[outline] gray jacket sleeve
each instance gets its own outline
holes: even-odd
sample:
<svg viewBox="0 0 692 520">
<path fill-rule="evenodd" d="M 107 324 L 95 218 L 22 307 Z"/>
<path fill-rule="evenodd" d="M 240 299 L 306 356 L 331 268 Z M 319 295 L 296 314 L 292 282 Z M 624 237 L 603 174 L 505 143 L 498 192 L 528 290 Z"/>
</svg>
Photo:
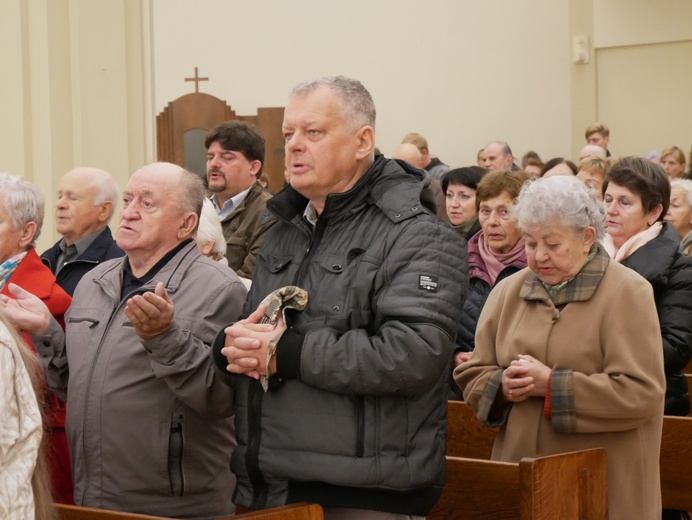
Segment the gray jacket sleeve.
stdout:
<svg viewBox="0 0 692 520">
<path fill-rule="evenodd" d="M 216 287 L 212 293 L 198 295 L 205 303 L 199 307 L 201 312 L 197 315 L 185 314 L 186 308 L 175 308 L 176 318 L 169 330 L 155 338 L 141 342 L 148 354 L 155 377 L 164 379 L 171 391 L 182 401 L 203 416 L 208 418 L 227 417 L 233 414 L 233 392 L 214 368 L 210 354 L 210 345 L 219 329 L 239 316 L 245 299 L 246 290 L 239 280 Z"/>
<path fill-rule="evenodd" d="M 374 329 L 354 328 L 343 332 L 328 326 L 311 330 L 303 335 L 290 330 L 283 334 L 277 349 L 277 375 L 281 378 L 297 378 L 306 384 L 337 393 L 367 395 L 417 394 L 430 389 L 446 374 L 446 368 L 450 365 L 457 324 L 468 285 L 468 265 L 463 241 L 451 228 L 429 220 L 417 220 L 398 229 L 371 288 L 371 311 L 375 314 Z"/>
</svg>

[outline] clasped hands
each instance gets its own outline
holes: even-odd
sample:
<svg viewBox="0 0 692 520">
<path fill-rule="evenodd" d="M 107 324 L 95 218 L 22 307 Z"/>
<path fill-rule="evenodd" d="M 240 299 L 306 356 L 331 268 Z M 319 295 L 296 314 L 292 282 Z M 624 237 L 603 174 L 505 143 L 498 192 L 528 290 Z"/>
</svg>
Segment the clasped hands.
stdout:
<svg viewBox="0 0 692 520">
<path fill-rule="evenodd" d="M 277 340 L 287 328 L 280 311 L 276 325 L 259 323 L 267 309 L 267 305 L 262 305 L 247 318 L 239 321 L 224 330 L 226 337 L 221 353 L 227 358 L 228 362 L 227 370 L 232 373 L 243 374 L 256 379 L 276 372 L 276 356 L 271 357 L 268 373 L 267 366 L 267 351 L 270 341 Z"/>
<path fill-rule="evenodd" d="M 502 373 L 502 389 L 504 398 L 508 401 L 516 403 L 521 402 L 533 396 L 544 397 L 546 394 L 552 370 L 547 366 L 531 356 L 519 354 Z"/>
</svg>

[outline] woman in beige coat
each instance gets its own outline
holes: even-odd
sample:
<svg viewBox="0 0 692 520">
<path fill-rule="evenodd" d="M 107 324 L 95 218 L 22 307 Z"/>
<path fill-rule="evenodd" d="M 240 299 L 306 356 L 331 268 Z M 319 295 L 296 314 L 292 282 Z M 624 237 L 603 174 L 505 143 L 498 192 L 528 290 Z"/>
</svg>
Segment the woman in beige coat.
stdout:
<svg viewBox="0 0 692 520">
<path fill-rule="evenodd" d="M 524 234 L 529 267 L 503 281 L 491 293 L 481 314 L 476 334 L 476 348 L 470 360 L 455 369 L 454 377 L 479 418 L 488 425 L 502 426 L 493 449 L 493 460 L 518 461 L 523 457 L 604 446 L 608 454 L 608 489 L 610 518 L 658 519 L 662 515 L 658 457 L 661 435 L 665 386 L 661 338 L 652 288 L 640 275 L 610 260 L 598 241 L 603 237 L 603 208 L 579 179 L 563 176 L 539 180 L 524 186 L 513 211 Z M 612 312 L 618 305 L 627 304 L 627 312 Z"/>
<path fill-rule="evenodd" d="M 42 428 L 41 413 L 35 391 L 40 371 L 37 360 L 0 313 L 0 517 L 4 520 L 46 520 L 54 517 L 54 512 L 51 501 L 46 464 L 41 448 Z"/>
</svg>

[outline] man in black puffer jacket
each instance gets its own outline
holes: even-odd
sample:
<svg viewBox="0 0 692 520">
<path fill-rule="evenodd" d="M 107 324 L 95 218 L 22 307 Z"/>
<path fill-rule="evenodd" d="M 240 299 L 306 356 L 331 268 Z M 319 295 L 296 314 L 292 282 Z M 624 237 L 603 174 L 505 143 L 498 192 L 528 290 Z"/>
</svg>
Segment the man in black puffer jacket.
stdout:
<svg viewBox="0 0 692 520">
<path fill-rule="evenodd" d="M 218 335 L 213 349 L 217 367 L 224 372 L 235 391 L 237 440 L 231 466 L 238 479 L 234 503 L 257 510 L 303 500 L 324 505 L 327 519 L 337 508 L 341 518 L 366 518 L 424 516 L 436 502 L 445 480 L 445 422 L 449 374 L 457 322 L 467 290 L 467 263 L 463 239 L 435 217 L 432 190 L 422 171 L 401 162 L 373 156 L 375 111 L 371 96 L 359 82 L 343 77 L 314 79 L 295 88 L 285 110 L 283 127 L 290 184 L 266 204 L 278 221 L 268 232 L 253 271 L 253 283 L 243 314 L 250 317 Z M 301 312 L 290 311 L 275 327 L 256 324 L 263 310 L 257 306 L 271 292 L 293 284 L 308 292 L 307 308 Z M 258 379 L 270 376 L 266 393 Z"/>
</svg>

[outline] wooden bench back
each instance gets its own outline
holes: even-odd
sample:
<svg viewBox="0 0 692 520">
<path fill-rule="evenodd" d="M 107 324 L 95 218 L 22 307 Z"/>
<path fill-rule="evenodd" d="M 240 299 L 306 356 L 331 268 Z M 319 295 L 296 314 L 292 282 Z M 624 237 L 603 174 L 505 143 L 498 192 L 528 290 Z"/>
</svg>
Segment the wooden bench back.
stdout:
<svg viewBox="0 0 692 520">
<path fill-rule="evenodd" d="M 56 504 L 57 514 L 58 520 L 171 520 L 164 517 L 152 516 L 148 515 L 115 511 L 86 507 Z"/>
<path fill-rule="evenodd" d="M 664 416 L 660 456 L 660 464 L 662 499 L 664 507 L 692 511 L 692 417 L 684 417 Z M 485 426 L 479 421 L 470 407 L 465 402 L 450 401 L 448 405 L 447 428 L 451 433 L 448 437 L 447 456 L 482 458 L 489 460 L 497 430 Z"/>
<path fill-rule="evenodd" d="M 519 465 L 508 463 L 468 458 L 447 457 L 447 480 L 441 496 L 431 512 L 426 516 L 427 520 L 467 519 L 472 520 L 478 519 L 495 520 L 517 518 L 521 506 Z"/>
<path fill-rule="evenodd" d="M 662 499 L 665 508 L 688 510 L 692 512 L 692 417 L 682 417 L 664 416 L 660 456 Z"/>
<path fill-rule="evenodd" d="M 491 457 L 493 445 L 499 429 L 487 427 L 478 419 L 470 406 L 462 401 L 449 401 L 447 415 L 447 447 L 446 454 L 449 456 L 482 459 L 489 460 Z"/>
<path fill-rule="evenodd" d="M 688 374 L 692 374 L 692 360 L 690 360 L 690 361 L 683 370 L 683 373 Z"/>
<path fill-rule="evenodd" d="M 219 520 L 240 520 L 244 519 L 267 520 L 323 520 L 324 516 L 323 511 L 321 506 L 316 504 L 302 503 L 297 503 L 259 511 L 255 511 L 228 517 Z"/>
<path fill-rule="evenodd" d="M 232 516 L 224 517 L 216 520 L 241 520 L 245 519 L 264 520 L 324 520 L 322 507 L 316 504 L 299 503 Z M 56 504 L 58 515 L 58 520 L 172 520 L 167 518 L 146 515 L 75 506 Z"/>
<path fill-rule="evenodd" d="M 461 519 L 468 520 L 502 520 L 506 519 L 535 520 L 561 519 L 566 520 L 603 520 L 607 518 L 607 457 L 604 448 L 533 458 L 526 458 L 517 464 L 467 458 L 447 457 L 447 483 L 439 500 L 427 518 L 431 520 Z"/>
<path fill-rule="evenodd" d="M 557 519 L 572 519 L 587 520 L 608 518 L 607 483 L 607 453 L 604 448 L 598 448 L 549 456 L 533 458 L 523 458 L 519 464 L 523 490 L 531 489 L 531 493 L 522 493 L 521 518 L 540 520 Z M 573 491 L 565 494 L 565 490 Z"/>
</svg>

